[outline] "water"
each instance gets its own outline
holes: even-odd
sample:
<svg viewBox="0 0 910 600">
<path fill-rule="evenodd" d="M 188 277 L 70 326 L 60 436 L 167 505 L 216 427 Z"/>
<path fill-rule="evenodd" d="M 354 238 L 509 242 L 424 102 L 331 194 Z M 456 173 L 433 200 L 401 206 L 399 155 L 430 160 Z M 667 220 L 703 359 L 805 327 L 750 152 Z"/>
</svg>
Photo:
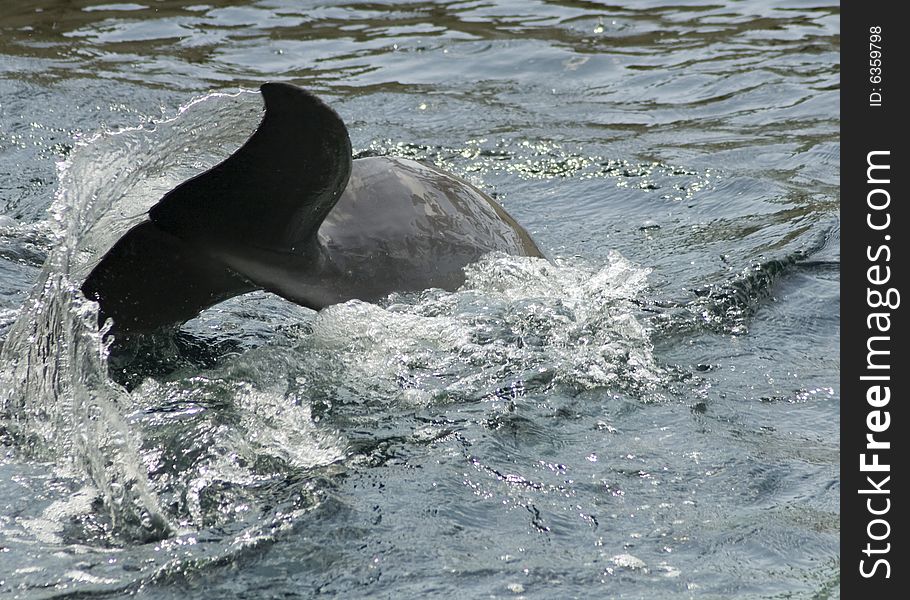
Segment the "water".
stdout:
<svg viewBox="0 0 910 600">
<path fill-rule="evenodd" d="M 306 597 L 689 598 L 838 598 L 839 444 L 838 7 L 808 2 L 491 2 L 169 2 L 116 3 L 6 0 L 0 7 L 0 436 L 0 597 Z M 379 305 L 352 302 L 314 313 L 260 292 L 237 298 L 202 314 L 129 374 L 109 365 L 94 310 L 75 292 L 94 257 L 167 189 L 232 152 L 253 131 L 261 115 L 259 83 L 285 79 L 311 88 L 336 107 L 349 126 L 357 154 L 398 154 L 439 164 L 490 191 L 532 234 L 552 261 L 491 256 L 471 268 L 461 291 L 394 295 Z"/>
</svg>

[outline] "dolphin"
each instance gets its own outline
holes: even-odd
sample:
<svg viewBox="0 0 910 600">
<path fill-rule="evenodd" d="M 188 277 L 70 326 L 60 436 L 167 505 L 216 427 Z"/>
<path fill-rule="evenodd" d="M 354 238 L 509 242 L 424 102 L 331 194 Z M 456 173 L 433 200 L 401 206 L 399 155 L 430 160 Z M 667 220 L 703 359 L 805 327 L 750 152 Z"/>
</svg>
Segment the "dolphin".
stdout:
<svg viewBox="0 0 910 600">
<path fill-rule="evenodd" d="M 465 282 L 464 267 L 490 252 L 544 257 L 530 235 L 494 200 L 464 180 L 429 165 L 394 156 L 353 159 L 347 127 L 337 113 L 309 91 L 286 83 L 266 83 L 260 87 L 266 115 L 252 136 L 229 158 L 167 192 L 148 212 L 147 218 L 120 238 L 91 271 L 80 288 L 86 298 L 99 303 L 99 322 L 112 321 L 110 332 L 113 336 L 151 333 L 175 329 L 205 309 L 231 297 L 255 290 L 265 290 L 314 310 L 353 299 L 375 303 L 391 293 L 438 288 L 453 291 Z"/>
</svg>

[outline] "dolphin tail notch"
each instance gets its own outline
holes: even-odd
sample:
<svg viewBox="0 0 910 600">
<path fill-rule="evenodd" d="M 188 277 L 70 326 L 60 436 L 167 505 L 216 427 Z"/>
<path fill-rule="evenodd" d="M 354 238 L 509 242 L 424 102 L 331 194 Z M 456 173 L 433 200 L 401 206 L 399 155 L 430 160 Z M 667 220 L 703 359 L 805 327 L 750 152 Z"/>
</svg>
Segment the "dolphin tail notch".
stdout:
<svg viewBox="0 0 910 600">
<path fill-rule="evenodd" d="M 214 167 L 178 185 L 149 210 L 149 219 L 131 229 L 111 248 L 85 280 L 82 290 L 86 297 L 100 303 L 100 321 L 112 318 L 114 333 L 147 333 L 178 326 L 218 302 L 260 287 L 222 263 L 212 248 L 241 245 L 288 254 L 303 253 L 345 188 L 352 169 L 351 143 L 344 123 L 334 111 L 309 92 L 285 83 L 267 83 L 260 87 L 265 103 L 265 116 L 254 134 L 235 153 Z"/>
</svg>

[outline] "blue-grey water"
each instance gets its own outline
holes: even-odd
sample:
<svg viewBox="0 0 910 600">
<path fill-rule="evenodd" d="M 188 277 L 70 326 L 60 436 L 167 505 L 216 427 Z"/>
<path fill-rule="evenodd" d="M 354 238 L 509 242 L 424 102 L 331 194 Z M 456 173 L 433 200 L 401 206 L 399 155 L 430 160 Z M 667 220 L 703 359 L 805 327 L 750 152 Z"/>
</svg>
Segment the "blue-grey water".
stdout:
<svg viewBox="0 0 910 600">
<path fill-rule="evenodd" d="M 839 597 L 839 443 L 838 6 L 824 1 L 627 0 L 612 4 L 583 0 L 345 1 L 1 0 L 0 16 L 0 598 L 98 597 L 182 598 L 417 598 L 818 599 Z M 109 364 L 95 309 L 77 293 L 87 263 L 169 189 L 228 155 L 255 129 L 262 112 L 258 84 L 286 80 L 311 88 L 331 103 L 347 122 L 357 154 L 400 154 L 440 165 L 492 193 L 534 236 L 551 261 L 491 256 L 469 268 L 463 289 L 393 296 L 378 305 L 350 302 L 315 313 L 258 292 L 208 310 L 127 373 Z"/>
</svg>

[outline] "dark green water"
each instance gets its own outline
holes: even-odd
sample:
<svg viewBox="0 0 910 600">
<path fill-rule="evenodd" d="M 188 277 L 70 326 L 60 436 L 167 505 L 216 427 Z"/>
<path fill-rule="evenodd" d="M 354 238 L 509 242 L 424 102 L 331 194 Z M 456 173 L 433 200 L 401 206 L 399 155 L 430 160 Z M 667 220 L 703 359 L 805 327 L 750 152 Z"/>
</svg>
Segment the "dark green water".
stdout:
<svg viewBox="0 0 910 600">
<path fill-rule="evenodd" d="M 1 0 L 0 5 L 0 338 L 0 598 L 45 598 L 71 594 L 160 598 L 435 597 L 676 599 L 839 597 L 839 223 L 839 15 L 837 5 L 808 2 L 385 2 L 128 2 Z M 260 82 L 291 81 L 315 90 L 335 107 L 348 124 L 356 152 L 404 155 L 439 164 L 490 191 L 532 233 L 553 264 L 494 256 L 471 269 L 463 290 L 393 297 L 379 306 L 351 303 L 314 313 L 261 293 L 235 299 L 187 324 L 176 346 L 161 350 L 170 368 L 128 392 L 110 380 L 92 310 L 75 292 L 86 256 L 175 184 L 223 158 L 248 136 L 260 118 Z"/>
</svg>

